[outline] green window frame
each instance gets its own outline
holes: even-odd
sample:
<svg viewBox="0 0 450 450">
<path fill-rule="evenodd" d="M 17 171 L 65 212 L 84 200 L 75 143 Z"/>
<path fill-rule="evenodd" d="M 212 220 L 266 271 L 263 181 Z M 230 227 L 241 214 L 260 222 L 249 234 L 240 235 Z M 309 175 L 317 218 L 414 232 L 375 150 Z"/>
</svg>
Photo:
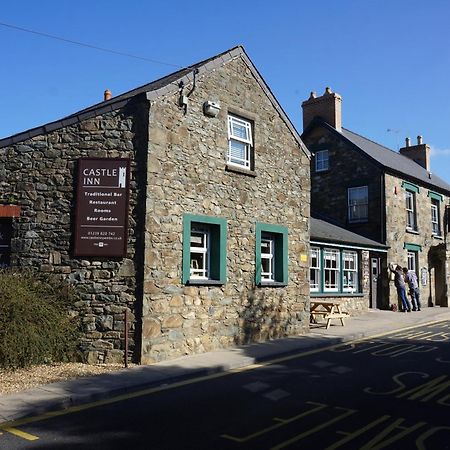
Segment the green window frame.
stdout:
<svg viewBox="0 0 450 450">
<path fill-rule="evenodd" d="M 361 278 L 362 264 L 361 253 L 353 248 L 338 248 L 331 246 L 326 246 L 312 245 L 310 250 L 316 252 L 319 260 L 316 267 L 310 267 L 310 273 L 312 269 L 317 271 L 318 286 L 314 285 L 312 290 L 310 282 L 310 295 L 318 297 L 323 296 L 362 296 L 362 291 Z M 337 269 L 326 268 L 325 255 L 326 251 L 331 252 L 337 252 Z M 336 286 L 332 288 L 326 286 L 326 270 L 330 271 L 336 272 L 335 277 Z M 345 254 L 354 256 L 355 268 L 350 267 L 346 267 Z M 349 286 L 351 281 L 355 284 L 355 288 Z M 348 280 L 350 276 L 352 280 Z"/>
<path fill-rule="evenodd" d="M 183 217 L 183 232 L 182 255 L 182 283 L 192 285 L 221 285 L 226 283 L 226 263 L 227 259 L 226 252 L 227 228 L 227 219 L 200 215 L 186 214 Z M 207 252 L 208 264 L 208 279 L 191 278 L 191 235 L 193 227 L 195 228 L 199 227 L 208 230 L 209 239 Z"/>
<path fill-rule="evenodd" d="M 420 192 L 420 190 L 418 186 L 412 183 L 405 181 L 403 181 L 402 184 L 402 188 L 403 188 L 411 192 L 418 193 Z"/>
<path fill-rule="evenodd" d="M 288 228 L 284 226 L 271 224 L 260 223 L 256 223 L 256 241 L 255 262 L 256 266 L 255 277 L 255 282 L 257 286 L 271 286 L 275 287 L 280 286 L 286 286 L 288 283 Z M 262 240 L 266 236 L 273 240 L 274 244 L 273 261 L 273 281 L 265 280 L 262 279 L 262 267 L 261 246 Z"/>
<path fill-rule="evenodd" d="M 409 243 L 404 243 L 404 249 L 412 251 L 421 252 L 422 250 L 422 249 L 421 245 Z"/>
</svg>

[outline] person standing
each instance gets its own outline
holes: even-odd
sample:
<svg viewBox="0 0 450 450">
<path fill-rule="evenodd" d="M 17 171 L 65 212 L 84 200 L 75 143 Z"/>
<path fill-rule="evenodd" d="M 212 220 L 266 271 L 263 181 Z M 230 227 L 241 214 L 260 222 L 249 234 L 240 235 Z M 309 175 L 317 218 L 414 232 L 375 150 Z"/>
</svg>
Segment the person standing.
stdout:
<svg viewBox="0 0 450 450">
<path fill-rule="evenodd" d="M 421 304 L 420 301 L 420 293 L 418 283 L 417 275 L 413 270 L 409 270 L 405 267 L 403 268 L 404 276 L 405 280 L 409 287 L 409 292 L 411 296 L 412 302 L 412 307 L 413 305 L 412 311 L 420 311 Z"/>
<path fill-rule="evenodd" d="M 397 264 L 393 269 L 390 264 L 389 268 L 394 274 L 394 284 L 397 290 L 398 296 L 399 297 L 403 307 L 402 312 L 411 312 L 411 306 L 408 299 L 406 295 L 406 286 L 405 282 L 402 268 Z"/>
</svg>

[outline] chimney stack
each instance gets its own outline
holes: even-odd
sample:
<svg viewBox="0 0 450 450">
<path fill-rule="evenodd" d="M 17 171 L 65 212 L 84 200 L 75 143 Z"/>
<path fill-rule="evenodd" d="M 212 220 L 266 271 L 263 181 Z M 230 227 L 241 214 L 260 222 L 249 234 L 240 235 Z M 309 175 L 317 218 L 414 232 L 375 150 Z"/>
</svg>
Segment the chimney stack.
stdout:
<svg viewBox="0 0 450 450">
<path fill-rule="evenodd" d="M 319 117 L 336 129 L 338 131 L 342 131 L 342 120 L 341 107 L 342 99 L 340 95 L 336 93 L 333 93 L 329 87 L 327 87 L 323 95 L 318 98 L 315 92 L 311 92 L 309 99 L 302 103 L 303 115 L 303 130 L 305 130 L 315 117 Z"/>
<path fill-rule="evenodd" d="M 406 137 L 406 147 L 400 148 L 399 153 L 411 159 L 424 168 L 428 171 L 430 171 L 430 148 L 427 144 L 423 144 L 423 139 L 420 134 L 417 138 L 417 145 L 410 145 L 410 139 Z"/>
<path fill-rule="evenodd" d="M 112 95 L 111 91 L 108 89 L 107 88 L 104 92 L 104 101 L 106 101 L 110 99 L 111 99 Z"/>
</svg>

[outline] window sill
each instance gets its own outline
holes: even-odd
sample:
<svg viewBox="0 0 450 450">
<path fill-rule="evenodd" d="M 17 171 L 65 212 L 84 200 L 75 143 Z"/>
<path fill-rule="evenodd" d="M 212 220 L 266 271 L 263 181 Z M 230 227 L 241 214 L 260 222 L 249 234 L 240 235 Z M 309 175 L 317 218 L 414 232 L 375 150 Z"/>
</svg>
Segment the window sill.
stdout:
<svg viewBox="0 0 450 450">
<path fill-rule="evenodd" d="M 444 240 L 444 237 L 441 235 L 434 235 L 433 233 L 432 238 L 435 239 L 440 240 Z"/>
<path fill-rule="evenodd" d="M 349 293 L 335 292 L 336 293 L 329 292 L 325 293 L 315 292 L 310 292 L 310 297 L 315 297 L 313 298 L 320 297 L 364 297 L 364 293 L 353 293 L 347 292 Z"/>
<path fill-rule="evenodd" d="M 412 234 L 418 235 L 420 234 L 418 230 L 410 229 L 411 228 L 406 228 L 406 232 Z"/>
<path fill-rule="evenodd" d="M 280 282 L 271 282 L 265 281 L 267 282 L 260 282 L 258 285 L 258 287 L 275 287 L 273 288 L 280 287 L 286 287 L 287 285 L 286 283 Z"/>
<path fill-rule="evenodd" d="M 357 224 L 359 225 L 360 224 L 368 223 L 369 222 L 367 218 L 366 219 L 354 220 L 350 220 L 349 218 L 348 222 L 350 225 Z"/>
<path fill-rule="evenodd" d="M 231 172 L 238 173 L 244 175 L 246 175 L 252 177 L 256 177 L 257 175 L 255 171 L 242 167 L 243 168 L 227 163 L 225 169 L 226 171 Z"/>
<path fill-rule="evenodd" d="M 225 282 L 218 280 L 213 280 L 191 279 L 193 280 L 188 280 L 186 281 L 186 285 L 194 285 L 215 286 L 220 286 L 225 284 Z"/>
</svg>

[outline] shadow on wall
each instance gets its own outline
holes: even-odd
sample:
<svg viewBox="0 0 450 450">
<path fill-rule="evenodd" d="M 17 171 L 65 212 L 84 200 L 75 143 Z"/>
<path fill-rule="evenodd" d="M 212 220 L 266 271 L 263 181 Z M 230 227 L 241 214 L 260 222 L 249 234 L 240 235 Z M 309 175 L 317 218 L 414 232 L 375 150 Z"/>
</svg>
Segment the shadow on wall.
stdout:
<svg viewBox="0 0 450 450">
<path fill-rule="evenodd" d="M 235 344 L 246 344 L 254 342 L 259 342 L 288 336 L 290 327 L 288 309 L 285 302 L 285 297 L 284 293 L 276 295 L 269 295 L 265 292 L 258 292 L 257 292 L 254 286 L 251 290 L 241 295 L 241 303 L 242 309 L 239 320 L 240 326 L 240 332 L 235 338 Z"/>
</svg>

